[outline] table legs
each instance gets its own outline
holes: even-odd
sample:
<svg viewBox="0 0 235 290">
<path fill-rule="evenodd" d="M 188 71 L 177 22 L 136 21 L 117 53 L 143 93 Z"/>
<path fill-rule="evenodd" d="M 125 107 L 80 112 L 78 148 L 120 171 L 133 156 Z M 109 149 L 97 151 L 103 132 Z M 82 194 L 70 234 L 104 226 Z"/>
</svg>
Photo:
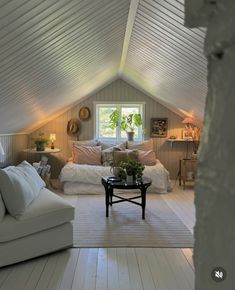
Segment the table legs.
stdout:
<svg viewBox="0 0 235 290">
<path fill-rule="evenodd" d="M 109 217 L 109 205 L 112 206 L 113 202 L 113 188 L 109 186 L 105 186 L 105 197 L 106 213 L 106 217 Z M 146 201 L 146 193 L 147 189 L 146 187 L 142 187 L 138 189 L 142 190 L 141 191 L 141 203 L 142 204 L 131 201 L 132 202 L 136 204 L 141 206 L 142 210 L 142 219 L 145 219 L 145 215 Z M 122 197 L 122 201 L 130 201 L 127 199 L 124 200 Z M 113 203 L 122 202 L 120 201 L 116 201 Z M 116 197 L 118 197 L 117 195 Z"/>
<path fill-rule="evenodd" d="M 141 201 L 142 205 L 142 219 L 145 219 L 145 215 L 146 201 L 146 188 L 142 188 L 141 191 L 142 203 Z"/>
<path fill-rule="evenodd" d="M 110 206 L 112 206 L 113 196 L 113 188 L 110 188 L 109 190 L 110 202 Z"/>
<path fill-rule="evenodd" d="M 105 191 L 105 196 L 106 210 L 106 217 L 110 216 L 109 215 L 109 190 L 106 186 Z"/>
</svg>

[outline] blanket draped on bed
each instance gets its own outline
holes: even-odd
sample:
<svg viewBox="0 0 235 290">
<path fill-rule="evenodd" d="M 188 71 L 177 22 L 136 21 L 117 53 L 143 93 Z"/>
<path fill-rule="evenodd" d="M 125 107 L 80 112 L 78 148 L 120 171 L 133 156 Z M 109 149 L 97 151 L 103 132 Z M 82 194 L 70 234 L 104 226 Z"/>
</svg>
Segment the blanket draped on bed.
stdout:
<svg viewBox="0 0 235 290">
<path fill-rule="evenodd" d="M 60 181 L 72 186 L 73 188 L 77 185 L 81 184 L 86 185 L 90 185 L 101 186 L 101 178 L 104 176 L 108 176 L 112 175 L 110 170 L 111 168 L 107 166 L 83 165 L 77 164 L 71 163 L 73 162 L 68 162 L 62 169 L 60 177 Z M 156 165 L 152 166 L 145 166 L 144 172 L 144 176 L 148 177 L 152 179 L 152 184 L 149 191 L 153 192 L 160 193 L 166 192 L 171 190 L 171 186 L 169 178 L 169 173 L 161 163 L 158 159 Z"/>
</svg>

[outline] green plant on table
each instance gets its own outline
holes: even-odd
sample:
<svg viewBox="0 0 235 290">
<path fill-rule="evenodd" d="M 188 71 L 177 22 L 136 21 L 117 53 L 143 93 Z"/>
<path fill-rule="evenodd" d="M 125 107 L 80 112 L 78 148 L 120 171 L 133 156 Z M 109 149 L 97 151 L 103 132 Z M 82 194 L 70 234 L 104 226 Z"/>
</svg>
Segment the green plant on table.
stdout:
<svg viewBox="0 0 235 290">
<path fill-rule="evenodd" d="M 135 178 L 141 178 L 143 176 L 143 172 L 145 167 L 140 163 L 138 161 L 131 159 L 126 160 L 128 161 L 122 161 L 119 166 L 125 171 L 126 175 L 133 176 Z"/>
<path fill-rule="evenodd" d="M 48 141 L 49 141 L 48 139 L 44 137 L 44 133 L 42 133 L 40 132 L 38 136 L 39 137 L 33 138 L 32 137 L 33 143 L 36 147 L 36 150 L 39 151 L 43 151 L 45 150 L 45 146 L 48 145 Z"/>
</svg>

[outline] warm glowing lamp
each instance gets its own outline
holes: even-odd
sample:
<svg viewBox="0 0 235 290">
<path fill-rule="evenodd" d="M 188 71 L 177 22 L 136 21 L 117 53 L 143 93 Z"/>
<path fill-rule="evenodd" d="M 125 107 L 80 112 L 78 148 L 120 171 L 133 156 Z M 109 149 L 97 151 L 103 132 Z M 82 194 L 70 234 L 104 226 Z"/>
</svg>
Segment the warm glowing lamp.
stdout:
<svg viewBox="0 0 235 290">
<path fill-rule="evenodd" d="M 188 125 L 189 124 L 193 124 L 194 122 L 193 118 L 189 117 L 187 117 L 181 122 Z"/>
<path fill-rule="evenodd" d="M 55 149 L 54 144 L 55 139 L 56 141 L 56 135 L 57 134 L 53 133 L 49 135 L 51 136 L 49 138 L 51 142 L 51 149 Z"/>
</svg>

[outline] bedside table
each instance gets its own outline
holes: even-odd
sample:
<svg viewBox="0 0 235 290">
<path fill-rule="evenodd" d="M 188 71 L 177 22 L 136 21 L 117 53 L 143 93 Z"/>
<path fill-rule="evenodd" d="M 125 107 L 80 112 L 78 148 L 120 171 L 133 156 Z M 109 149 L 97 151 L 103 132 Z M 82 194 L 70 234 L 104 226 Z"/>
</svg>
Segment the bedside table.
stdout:
<svg viewBox="0 0 235 290">
<path fill-rule="evenodd" d="M 51 189 L 58 189 L 54 187 L 51 181 L 51 173 L 53 169 L 50 167 L 52 166 L 47 163 L 48 157 L 46 156 L 53 154 L 62 152 L 61 151 L 61 149 L 57 148 L 52 149 L 47 147 L 44 151 L 38 151 L 35 149 L 25 149 L 24 152 L 30 155 L 27 156 L 27 160 L 29 159 L 28 157 L 32 155 L 35 157 L 37 156 L 40 158 L 38 162 L 33 162 L 34 158 L 31 157 L 30 160 L 33 165 L 35 164 L 35 165 L 39 164 L 42 159 L 42 158 L 46 157 L 46 164 L 41 166 L 41 170 L 40 171 L 34 166 L 40 176 L 45 182 L 47 186 L 47 188 Z M 48 172 L 44 172 L 43 174 L 43 167 L 44 169 L 46 165 L 50 166 Z"/>
<path fill-rule="evenodd" d="M 196 159 L 180 159 L 179 162 L 179 186 L 181 186 L 182 181 L 183 183 L 183 188 L 185 191 L 186 183 L 189 182 L 194 182 L 195 180 L 197 170 L 197 166 L 198 160 Z"/>
</svg>

